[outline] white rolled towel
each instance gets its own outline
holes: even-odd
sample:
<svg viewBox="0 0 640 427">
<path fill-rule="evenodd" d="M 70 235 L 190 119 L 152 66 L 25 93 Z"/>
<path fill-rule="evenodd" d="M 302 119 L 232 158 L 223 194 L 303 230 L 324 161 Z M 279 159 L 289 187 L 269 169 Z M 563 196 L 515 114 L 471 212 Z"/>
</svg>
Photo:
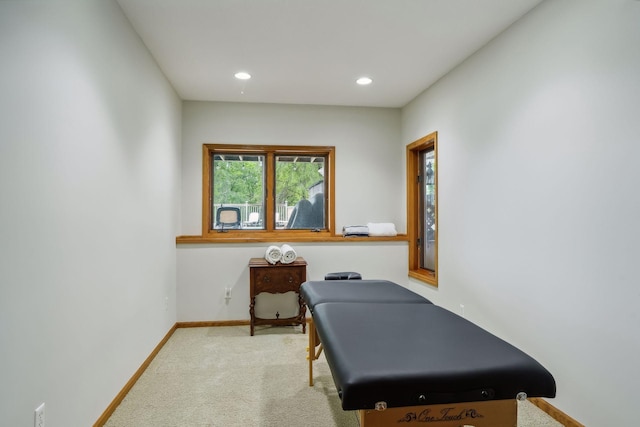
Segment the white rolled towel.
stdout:
<svg viewBox="0 0 640 427">
<path fill-rule="evenodd" d="M 395 224 L 391 223 L 368 223 L 367 225 L 369 232 L 369 236 L 397 236 L 397 232 L 396 229 Z"/>
<path fill-rule="evenodd" d="M 265 259 L 271 264 L 275 264 L 281 260 L 282 256 L 282 252 L 279 246 L 272 245 L 267 248 L 265 255 Z"/>
<path fill-rule="evenodd" d="M 295 261 L 297 257 L 297 255 L 295 251 L 290 245 L 285 244 L 283 245 L 282 245 L 280 249 L 282 254 L 281 259 L 282 264 L 287 264 L 291 263 Z"/>
</svg>

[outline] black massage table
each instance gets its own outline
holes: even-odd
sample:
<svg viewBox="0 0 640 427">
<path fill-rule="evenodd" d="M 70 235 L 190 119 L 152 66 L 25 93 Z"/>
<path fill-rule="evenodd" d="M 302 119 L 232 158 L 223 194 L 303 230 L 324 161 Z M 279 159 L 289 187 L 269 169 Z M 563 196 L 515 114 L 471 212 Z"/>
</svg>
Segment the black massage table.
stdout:
<svg viewBox="0 0 640 427">
<path fill-rule="evenodd" d="M 317 304 L 333 302 L 362 303 L 378 302 L 393 303 L 421 303 L 432 304 L 429 300 L 395 283 L 385 280 L 327 280 L 323 281 L 308 281 L 302 284 L 300 290 L 301 296 L 312 314 Z M 313 317 L 309 320 L 309 347 L 307 348 L 309 365 L 309 385 L 313 386 L 313 361 L 318 359 L 323 349 L 315 328 Z"/>
<path fill-rule="evenodd" d="M 366 303 L 373 302 L 402 303 L 425 303 L 432 304 L 429 300 L 416 293 L 393 282 L 385 280 L 327 280 L 323 281 L 307 281 L 302 284 L 300 290 L 302 296 L 308 308 L 312 312 L 317 304 L 332 302 Z"/>
<path fill-rule="evenodd" d="M 434 427 L 515 427 L 517 420 L 517 398 L 536 397 L 555 397 L 556 388 L 554 378 L 545 368 L 528 355 L 476 325 L 453 313 L 423 300 L 419 301 L 345 301 L 340 298 L 356 290 L 343 291 L 336 289 L 335 299 L 326 294 L 322 300 L 311 300 L 315 294 L 303 284 L 301 294 L 309 304 L 316 330 L 323 347 L 344 410 L 359 410 L 361 427 L 379 427 L 400 424 L 416 424 Z M 314 289 L 329 283 L 315 282 Z M 317 292 L 330 292 L 329 288 Z"/>
</svg>

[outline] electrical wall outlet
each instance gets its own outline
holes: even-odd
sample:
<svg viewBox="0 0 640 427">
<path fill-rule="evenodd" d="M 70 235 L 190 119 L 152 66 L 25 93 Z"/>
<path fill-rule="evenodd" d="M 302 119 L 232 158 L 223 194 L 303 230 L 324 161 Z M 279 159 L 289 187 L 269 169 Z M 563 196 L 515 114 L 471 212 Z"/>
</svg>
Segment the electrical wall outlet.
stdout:
<svg viewBox="0 0 640 427">
<path fill-rule="evenodd" d="M 166 296 L 164 302 L 164 310 L 167 311 L 168 311 L 169 305 L 169 300 L 168 296 Z"/>
<path fill-rule="evenodd" d="M 45 427 L 45 403 L 43 402 L 35 411 L 34 423 L 34 427 Z"/>
</svg>

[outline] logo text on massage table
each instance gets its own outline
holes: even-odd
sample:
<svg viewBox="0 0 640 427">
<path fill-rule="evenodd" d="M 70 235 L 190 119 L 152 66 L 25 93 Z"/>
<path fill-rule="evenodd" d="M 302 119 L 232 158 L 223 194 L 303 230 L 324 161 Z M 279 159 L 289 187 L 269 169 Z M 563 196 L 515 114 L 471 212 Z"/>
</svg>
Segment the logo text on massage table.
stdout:
<svg viewBox="0 0 640 427">
<path fill-rule="evenodd" d="M 439 416 L 438 414 L 432 414 L 432 409 L 426 409 L 418 413 L 416 412 L 407 412 L 404 417 L 399 419 L 398 423 L 408 422 L 407 423 L 413 422 L 426 423 L 435 422 L 458 421 L 466 419 L 484 418 L 484 416 L 475 409 L 464 409 L 459 412 L 454 412 L 455 407 L 441 409 Z"/>
</svg>

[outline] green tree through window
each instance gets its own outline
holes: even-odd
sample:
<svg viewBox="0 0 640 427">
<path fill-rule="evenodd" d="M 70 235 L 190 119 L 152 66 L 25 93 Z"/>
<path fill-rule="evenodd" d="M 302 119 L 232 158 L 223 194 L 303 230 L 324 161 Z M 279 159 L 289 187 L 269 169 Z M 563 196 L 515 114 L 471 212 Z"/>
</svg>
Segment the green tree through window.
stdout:
<svg viewBox="0 0 640 427">
<path fill-rule="evenodd" d="M 239 204 L 247 202 L 253 204 L 262 203 L 263 196 L 263 171 L 262 164 L 265 158 L 261 157 L 259 161 L 246 160 L 226 160 L 218 159 L 214 160 L 214 190 L 215 204 Z"/>
<path fill-rule="evenodd" d="M 276 203 L 286 203 L 289 205 L 293 205 L 302 199 L 308 198 L 309 194 L 309 189 L 323 180 L 322 172 L 324 161 L 317 162 L 293 162 L 285 157 L 278 157 L 276 167 L 276 188 L 277 186 L 276 199 Z"/>
</svg>

